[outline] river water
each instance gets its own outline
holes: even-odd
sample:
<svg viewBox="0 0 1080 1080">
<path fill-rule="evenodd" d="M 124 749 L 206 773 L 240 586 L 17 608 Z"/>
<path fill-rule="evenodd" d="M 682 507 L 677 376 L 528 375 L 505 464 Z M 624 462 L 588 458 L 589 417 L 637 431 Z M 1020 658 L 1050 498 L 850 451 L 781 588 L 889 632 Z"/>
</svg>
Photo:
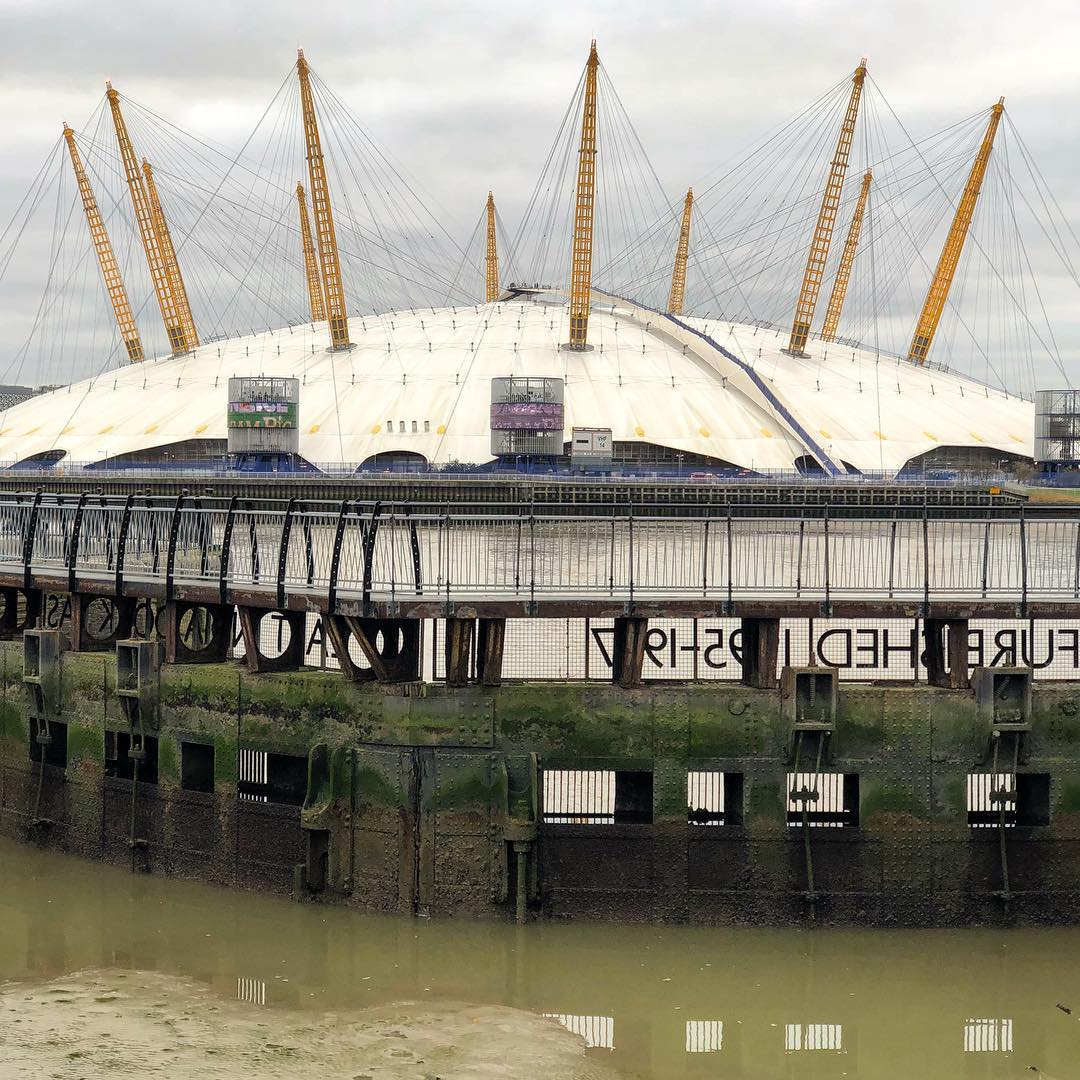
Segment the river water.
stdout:
<svg viewBox="0 0 1080 1080">
<path fill-rule="evenodd" d="M 361 915 L 347 910 L 149 877 L 0 841 L 0 1077 L 315 1077 L 371 1080 L 491 1078 L 856 1077 L 1080 1077 L 1080 929 L 994 931 L 743 930 L 572 923 L 507 924 Z"/>
</svg>

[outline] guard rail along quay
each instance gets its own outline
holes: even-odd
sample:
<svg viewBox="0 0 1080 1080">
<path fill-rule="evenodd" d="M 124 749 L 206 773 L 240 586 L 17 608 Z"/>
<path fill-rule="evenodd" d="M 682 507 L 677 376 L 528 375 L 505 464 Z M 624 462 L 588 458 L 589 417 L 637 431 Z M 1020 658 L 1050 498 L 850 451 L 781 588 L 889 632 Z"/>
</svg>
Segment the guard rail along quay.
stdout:
<svg viewBox="0 0 1080 1080">
<path fill-rule="evenodd" d="M 1058 617 L 1080 611 L 1080 518 L 1025 517 L 1023 506 L 1006 515 L 937 514 L 930 508 L 868 509 L 831 517 L 828 507 L 715 506 L 699 517 L 636 516 L 631 508 L 609 505 L 575 515 L 537 513 L 530 504 L 437 511 L 394 503 L 248 500 L 236 498 L 64 495 L 37 493 L 0 494 L 0 587 L 350 614 L 367 617 L 438 617 L 461 611 L 506 617 L 624 614 L 928 615 L 935 611 L 1007 616 Z"/>
</svg>

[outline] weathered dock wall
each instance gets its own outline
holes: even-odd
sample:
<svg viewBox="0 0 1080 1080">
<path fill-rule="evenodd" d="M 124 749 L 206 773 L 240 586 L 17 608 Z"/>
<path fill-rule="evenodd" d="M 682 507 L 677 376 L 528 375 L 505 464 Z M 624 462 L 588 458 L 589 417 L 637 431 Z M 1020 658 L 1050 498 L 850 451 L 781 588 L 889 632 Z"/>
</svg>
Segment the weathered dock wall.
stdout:
<svg viewBox="0 0 1080 1080">
<path fill-rule="evenodd" d="M 51 716 L 47 738 L 23 679 L 22 643 L 3 645 L 0 708 L 0 832 L 40 844 L 146 871 L 378 910 L 477 916 L 518 913 L 753 924 L 820 922 L 920 924 L 1075 921 L 1080 899 L 1080 684 L 1020 684 L 1018 713 L 1003 716 L 985 692 L 904 685 L 817 684 L 821 696 L 810 709 L 790 677 L 776 691 L 731 684 L 624 688 L 583 684 L 515 684 L 492 688 L 351 683 L 330 672 L 249 675 L 234 664 L 162 666 L 143 714 L 143 757 L 128 754 L 136 729 L 118 687 L 116 657 L 62 652 L 42 693 Z M 791 799 L 806 772 L 839 775 L 840 801 L 830 808 Z M 969 773 L 1003 777 L 1012 795 L 972 813 Z M 688 773 L 723 792 L 722 812 L 690 814 Z M 559 794 L 559 784 L 580 784 L 583 776 L 601 792 L 594 818 Z M 990 691 L 1004 700 L 1010 687 L 999 682 Z"/>
</svg>

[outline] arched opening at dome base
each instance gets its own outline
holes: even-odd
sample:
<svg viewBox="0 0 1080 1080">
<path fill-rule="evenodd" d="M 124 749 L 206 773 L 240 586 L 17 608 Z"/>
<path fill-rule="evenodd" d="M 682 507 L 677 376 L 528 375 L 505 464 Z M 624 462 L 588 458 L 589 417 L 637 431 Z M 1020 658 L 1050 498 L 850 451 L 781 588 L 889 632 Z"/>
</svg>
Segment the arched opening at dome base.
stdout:
<svg viewBox="0 0 1080 1080">
<path fill-rule="evenodd" d="M 356 471 L 361 472 L 422 472 L 427 471 L 429 462 L 425 456 L 417 452 L 405 450 L 391 450 L 373 455 L 364 460 Z"/>
<path fill-rule="evenodd" d="M 826 474 L 825 470 L 817 459 L 813 455 L 805 454 L 794 459 L 793 464 L 796 471 L 805 476 L 824 477 Z"/>
<path fill-rule="evenodd" d="M 899 471 L 899 476 L 906 478 L 925 477 L 929 479 L 949 479 L 958 474 L 992 475 L 1015 474 L 1018 469 L 1031 462 L 1029 457 L 995 447 L 983 445 L 958 445 L 954 446 L 938 446 L 908 460 Z"/>
<path fill-rule="evenodd" d="M 163 468 L 195 465 L 204 466 L 215 465 L 224 466 L 228 442 L 224 439 L 190 439 L 153 447 L 144 448 L 110 456 L 86 464 L 85 469 L 93 470 L 125 469 L 143 467 Z"/>
<path fill-rule="evenodd" d="M 753 471 L 728 460 L 661 444 L 639 441 L 625 441 L 615 440 L 612 444 L 611 471 L 625 473 L 649 473 L 683 475 L 691 473 L 703 473 L 726 476 L 753 475 Z M 570 443 L 565 443 L 564 456 L 560 464 L 570 464 Z M 600 471 L 608 471 L 606 466 Z"/>
<path fill-rule="evenodd" d="M 60 461 L 67 456 L 67 451 L 62 449 L 52 449 L 28 457 L 15 462 L 9 468 L 13 470 L 46 470 L 52 468 Z"/>
</svg>

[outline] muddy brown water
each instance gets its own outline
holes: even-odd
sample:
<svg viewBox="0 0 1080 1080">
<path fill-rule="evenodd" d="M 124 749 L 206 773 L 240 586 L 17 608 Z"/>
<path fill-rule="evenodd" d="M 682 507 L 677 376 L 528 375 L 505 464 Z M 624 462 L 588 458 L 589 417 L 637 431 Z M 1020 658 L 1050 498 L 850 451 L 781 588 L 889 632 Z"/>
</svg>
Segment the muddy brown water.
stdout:
<svg viewBox="0 0 1080 1080">
<path fill-rule="evenodd" d="M 998 931 L 744 930 L 538 922 L 521 929 L 502 923 L 381 917 L 145 876 L 0 841 L 0 1078 L 154 1076 L 211 1078 L 314 1077 L 370 1080 L 494 1078 L 863 1077 L 1019 1077 L 1080 1078 L 1080 929 Z"/>
</svg>

